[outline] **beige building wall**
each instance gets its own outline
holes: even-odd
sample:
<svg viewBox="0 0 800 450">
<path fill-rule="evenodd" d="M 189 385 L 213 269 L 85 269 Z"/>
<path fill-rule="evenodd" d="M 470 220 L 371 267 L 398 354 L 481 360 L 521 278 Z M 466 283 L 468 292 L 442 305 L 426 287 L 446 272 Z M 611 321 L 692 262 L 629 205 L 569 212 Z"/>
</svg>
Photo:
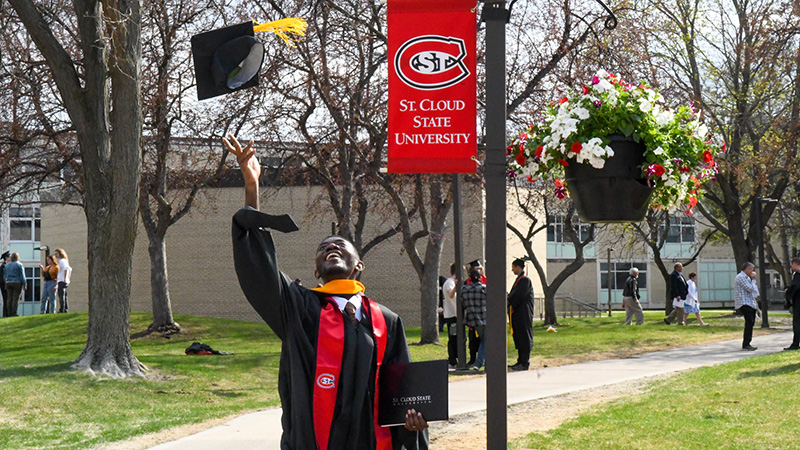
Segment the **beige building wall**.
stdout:
<svg viewBox="0 0 800 450">
<path fill-rule="evenodd" d="M 213 190 L 182 219 L 169 230 L 166 238 L 170 295 L 174 313 L 256 321 L 260 320 L 242 294 L 232 265 L 231 218 L 244 202 L 243 188 L 222 188 Z M 275 214 L 290 213 L 298 223 L 300 231 L 289 234 L 273 232 L 281 268 L 289 277 L 302 279 L 305 285 L 315 285 L 313 259 L 318 242 L 331 234 L 332 215 L 325 210 L 309 215 L 310 205 L 319 204 L 320 187 L 287 187 L 276 191 L 265 190 L 261 210 Z M 364 259 L 366 269 L 362 278 L 369 296 L 384 304 L 402 316 L 407 325 L 418 326 L 420 322 L 419 281 L 407 255 L 402 250 L 401 237 L 397 235 L 370 251 Z M 87 245 L 86 222 L 82 209 L 68 206 L 42 206 L 42 244 L 52 248 L 63 247 L 69 254 L 73 272 L 69 293 L 70 311 L 88 311 Z M 478 185 L 464 183 L 464 256 L 470 259 L 483 258 L 483 214 Z M 147 248 L 148 240 L 141 225 L 135 246 L 132 273 L 131 309 L 135 311 L 151 311 L 150 281 L 150 266 Z M 452 228 L 450 219 L 440 266 L 440 274 L 447 276 L 454 257 Z M 365 235 L 370 236 L 386 230 L 389 225 L 382 214 L 373 214 Z M 425 243 L 423 238 L 417 246 L 422 253 Z"/>
<path fill-rule="evenodd" d="M 517 277 L 511 272 L 511 262 L 517 258 L 524 258 L 527 254 L 523 244 L 511 231 L 506 230 L 507 242 L 507 286 L 509 291 Z M 506 197 L 507 203 L 507 221 L 518 229 L 527 229 L 529 225 L 528 221 L 524 214 L 520 212 L 515 199 L 515 194 L 513 188 L 508 188 Z M 546 232 L 538 232 L 534 237 L 532 244 L 533 250 L 541 264 L 546 274 L 548 273 L 548 262 L 545 256 L 547 252 L 547 237 Z M 541 281 L 532 263 L 526 260 L 525 269 L 526 273 L 532 281 L 535 297 L 543 297 L 543 293 Z M 546 218 L 541 216 L 540 223 L 544 223 Z"/>
</svg>

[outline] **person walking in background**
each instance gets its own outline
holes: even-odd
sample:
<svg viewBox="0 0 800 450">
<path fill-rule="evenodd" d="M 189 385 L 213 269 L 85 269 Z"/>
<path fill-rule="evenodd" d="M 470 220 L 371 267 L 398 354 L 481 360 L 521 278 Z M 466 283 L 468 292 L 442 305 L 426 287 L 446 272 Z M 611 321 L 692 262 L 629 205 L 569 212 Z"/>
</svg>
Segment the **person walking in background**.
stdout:
<svg viewBox="0 0 800 450">
<path fill-rule="evenodd" d="M 517 363 L 508 367 L 514 371 L 524 371 L 529 369 L 533 335 L 534 290 L 531 281 L 524 273 L 524 259 L 515 259 L 512 263 L 512 271 L 517 277 L 509 293 L 507 298 L 512 334 L 515 346 L 518 352 Z"/>
<path fill-rule="evenodd" d="M 674 270 L 670 276 L 670 296 L 673 300 L 673 310 L 669 316 L 664 319 L 664 321 L 667 325 L 671 324 L 673 320 L 678 320 L 680 325 L 685 325 L 684 302 L 688 295 L 688 285 L 682 275 L 682 271 L 683 267 L 681 263 L 676 263 L 674 266 Z"/>
<path fill-rule="evenodd" d="M 486 302 L 486 291 L 485 286 L 480 282 L 481 274 L 477 269 L 473 269 L 470 273 L 470 283 L 463 286 L 461 292 L 461 299 L 463 303 L 466 324 L 475 332 L 480 339 L 480 343 L 475 360 L 470 368 L 477 371 L 481 369 L 485 360 L 485 348 Z"/>
<path fill-rule="evenodd" d="M 1 317 L 7 317 L 7 308 L 6 291 L 6 287 L 4 277 L 4 272 L 5 266 L 10 255 L 10 252 L 6 251 L 0 257 L 0 301 L 2 301 L 2 311 L 0 311 Z"/>
<path fill-rule="evenodd" d="M 684 307 L 684 325 L 690 314 L 694 313 L 695 314 L 699 324 L 703 326 L 709 325 L 703 321 L 701 315 L 699 305 L 697 282 L 697 273 L 691 272 L 687 281 L 687 296 Z"/>
<path fill-rule="evenodd" d="M 479 346 L 480 348 L 481 338 L 473 327 L 468 327 L 468 347 L 470 356 L 467 365 L 470 366 L 474 365 Z M 483 273 L 483 268 L 480 259 L 477 259 L 468 263 L 469 266 L 467 270 L 468 275 L 473 270 L 479 271 L 480 275 L 480 283 L 486 286 L 486 277 Z M 465 284 L 471 284 L 471 279 L 468 278 Z"/>
<path fill-rule="evenodd" d="M 27 281 L 25 275 L 24 267 L 19 261 L 19 254 L 16 252 L 10 254 L 9 262 L 5 265 L 4 274 L 4 278 L 6 286 L 6 300 L 8 305 L 4 311 L 8 313 L 6 317 L 13 317 L 17 316 L 17 312 L 19 299 L 23 291 L 27 290 Z"/>
<path fill-rule="evenodd" d="M 67 253 L 62 248 L 57 248 L 54 252 L 58 262 L 57 283 L 56 287 L 57 291 L 59 305 L 58 306 L 58 313 L 68 313 L 68 300 L 67 289 L 70 282 L 72 269 L 69 262 Z"/>
<path fill-rule="evenodd" d="M 49 255 L 46 260 L 46 266 L 39 265 L 43 282 L 42 298 L 41 301 L 40 314 L 51 314 L 55 312 L 56 281 L 57 279 L 59 268 L 58 262 L 55 255 Z"/>
<path fill-rule="evenodd" d="M 793 334 L 793 340 L 789 347 L 784 348 L 784 350 L 800 350 L 800 258 L 795 257 L 791 259 L 791 267 L 792 277 L 791 282 L 786 292 L 786 300 L 787 308 L 791 308 L 790 310 L 793 316 L 792 322 Z"/>
<path fill-rule="evenodd" d="M 744 350 L 754 351 L 758 348 L 751 346 L 752 334 L 758 308 L 757 298 L 758 292 L 753 263 L 748 262 L 743 265 L 742 270 L 735 278 L 735 287 L 734 291 L 735 309 L 743 315 L 745 320 L 742 348 Z"/>
<path fill-rule="evenodd" d="M 455 369 L 457 365 L 457 316 L 457 297 L 456 266 L 454 262 L 450 267 L 450 277 L 446 279 L 442 286 L 443 302 L 442 311 L 443 323 L 447 325 L 448 339 L 448 361 L 450 369 Z"/>
<path fill-rule="evenodd" d="M 629 276 L 625 283 L 623 290 L 623 302 L 625 306 L 626 315 L 625 322 L 626 325 L 631 325 L 633 316 L 636 316 L 636 325 L 642 325 L 644 320 L 643 314 L 643 310 L 640 303 L 640 297 L 638 283 L 639 269 L 634 267 L 629 270 Z"/>
</svg>

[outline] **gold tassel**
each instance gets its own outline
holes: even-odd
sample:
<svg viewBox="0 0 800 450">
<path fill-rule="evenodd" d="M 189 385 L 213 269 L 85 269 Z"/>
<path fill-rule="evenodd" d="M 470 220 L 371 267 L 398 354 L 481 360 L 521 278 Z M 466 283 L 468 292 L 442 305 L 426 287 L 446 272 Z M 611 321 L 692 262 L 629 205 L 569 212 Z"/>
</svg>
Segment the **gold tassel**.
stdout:
<svg viewBox="0 0 800 450">
<path fill-rule="evenodd" d="M 306 21 L 302 18 L 286 18 L 261 24 L 254 26 L 254 32 L 273 32 L 285 42 L 288 46 L 293 47 L 296 39 L 289 35 L 304 36 L 307 25 Z"/>
</svg>

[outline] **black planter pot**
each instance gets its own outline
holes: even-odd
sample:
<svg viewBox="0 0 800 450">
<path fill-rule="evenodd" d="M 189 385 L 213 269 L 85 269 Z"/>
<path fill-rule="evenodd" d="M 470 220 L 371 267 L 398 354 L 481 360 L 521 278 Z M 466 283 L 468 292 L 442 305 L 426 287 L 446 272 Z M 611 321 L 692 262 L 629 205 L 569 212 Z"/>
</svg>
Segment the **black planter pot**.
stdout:
<svg viewBox="0 0 800 450">
<path fill-rule="evenodd" d="M 579 164 L 573 161 L 565 169 L 567 186 L 576 209 L 582 221 L 595 223 L 628 222 L 640 221 L 645 217 L 653 189 L 647 185 L 640 168 L 645 161 L 644 156 L 645 146 L 621 135 L 610 135 L 610 145 L 615 155 L 607 160 L 603 169 L 597 169 L 588 164 Z"/>
</svg>

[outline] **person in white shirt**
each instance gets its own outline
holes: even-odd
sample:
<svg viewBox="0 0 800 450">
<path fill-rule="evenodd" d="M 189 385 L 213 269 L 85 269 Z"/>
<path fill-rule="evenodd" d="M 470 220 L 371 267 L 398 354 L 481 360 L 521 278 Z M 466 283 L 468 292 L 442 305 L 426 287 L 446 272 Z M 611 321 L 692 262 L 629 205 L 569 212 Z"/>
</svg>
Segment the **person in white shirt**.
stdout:
<svg viewBox="0 0 800 450">
<path fill-rule="evenodd" d="M 699 306 L 697 282 L 697 274 L 693 272 L 689 274 L 687 282 L 688 293 L 684 308 L 684 324 L 691 313 L 695 314 L 699 324 L 703 326 L 709 325 L 703 321 L 701 315 Z"/>
<path fill-rule="evenodd" d="M 444 322 L 447 326 L 448 332 L 448 361 L 450 369 L 455 369 L 457 364 L 457 301 L 456 296 L 457 292 L 456 279 L 455 275 L 456 267 L 454 262 L 450 267 L 450 277 L 448 277 L 442 286 L 442 291 L 444 296 L 442 317 Z"/>
<path fill-rule="evenodd" d="M 55 289 L 57 291 L 58 301 L 58 313 L 68 313 L 68 301 L 67 288 L 70 282 L 72 269 L 69 263 L 68 256 L 64 249 L 56 248 L 54 253 L 58 261 L 57 283 Z"/>
</svg>

